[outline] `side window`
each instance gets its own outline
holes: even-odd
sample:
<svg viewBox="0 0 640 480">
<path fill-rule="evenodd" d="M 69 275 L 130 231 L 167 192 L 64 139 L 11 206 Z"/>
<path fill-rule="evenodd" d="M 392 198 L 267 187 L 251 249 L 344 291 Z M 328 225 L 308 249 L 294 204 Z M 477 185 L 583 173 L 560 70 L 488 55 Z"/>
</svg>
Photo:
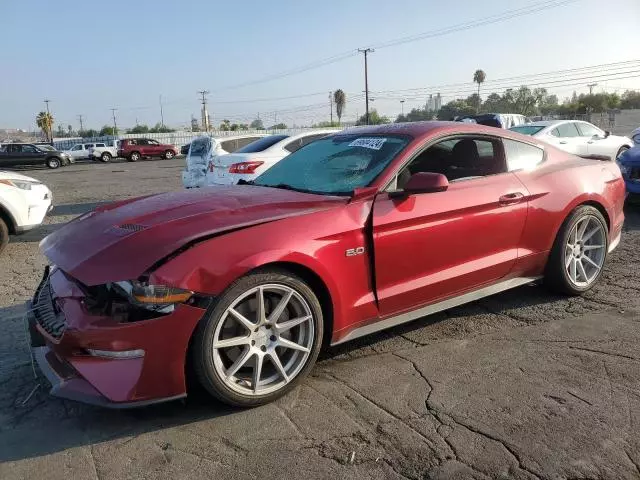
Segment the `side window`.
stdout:
<svg viewBox="0 0 640 480">
<path fill-rule="evenodd" d="M 531 170 L 537 165 L 541 163 L 544 157 L 544 153 L 543 149 L 524 143 L 507 139 L 504 139 L 503 142 L 509 171 L 520 170 Z"/>
<path fill-rule="evenodd" d="M 14 144 L 12 145 L 8 145 L 8 151 L 11 153 L 20 153 L 21 151 L 21 145 L 18 145 Z"/>
<path fill-rule="evenodd" d="M 150 145 L 159 145 L 159 142 L 157 140 L 151 139 L 146 139 L 147 144 Z"/>
<path fill-rule="evenodd" d="M 150 142 L 146 139 L 139 139 L 135 142 L 137 142 L 137 145 L 148 145 L 149 143 Z"/>
<path fill-rule="evenodd" d="M 242 148 L 257 140 L 261 138 L 262 137 L 248 137 L 246 138 L 238 139 L 236 143 L 236 149 Z M 225 149 L 225 150 L 229 151 L 226 149 Z"/>
<path fill-rule="evenodd" d="M 558 133 L 557 137 L 576 137 L 580 136 L 580 135 L 574 123 L 565 123 L 558 126 L 555 130 Z"/>
<path fill-rule="evenodd" d="M 287 150 L 292 153 L 296 151 L 303 146 L 302 143 L 302 139 L 297 139 L 293 141 L 288 143 L 283 147 Z"/>
<path fill-rule="evenodd" d="M 128 141 L 128 144 L 129 145 L 138 145 L 138 143 L 136 139 L 132 139 Z M 126 146 L 127 144 L 123 144 Z"/>
<path fill-rule="evenodd" d="M 83 148 L 82 145 L 76 145 L 70 150 L 74 151 L 78 151 L 82 149 Z"/>
<path fill-rule="evenodd" d="M 595 126 L 588 123 L 576 123 L 577 126 L 580 132 L 582 137 L 587 137 L 600 136 L 604 136 L 603 132 Z"/>
<path fill-rule="evenodd" d="M 22 145 L 21 147 L 21 151 L 24 153 L 36 153 L 36 151 L 37 151 L 35 147 L 31 145 Z"/>
<path fill-rule="evenodd" d="M 85 144 L 85 149 L 89 149 L 94 147 L 94 144 Z"/>
<path fill-rule="evenodd" d="M 411 176 L 416 173 L 422 172 L 439 173 L 445 175 L 450 182 L 469 180 L 481 177 L 503 173 L 507 171 L 502 144 L 498 138 L 476 137 L 462 137 L 443 141 L 430 146 L 416 157 L 398 174 L 396 188 L 402 189 Z"/>
<path fill-rule="evenodd" d="M 103 147 L 107 146 L 103 143 L 98 143 L 94 145 L 97 147 Z"/>
</svg>

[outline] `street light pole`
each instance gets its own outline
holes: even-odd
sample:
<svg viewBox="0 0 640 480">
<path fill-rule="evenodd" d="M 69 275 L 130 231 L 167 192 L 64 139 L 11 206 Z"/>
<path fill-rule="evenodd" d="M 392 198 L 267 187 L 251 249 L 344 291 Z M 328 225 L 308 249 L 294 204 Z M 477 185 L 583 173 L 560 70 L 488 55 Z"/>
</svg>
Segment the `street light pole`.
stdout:
<svg viewBox="0 0 640 480">
<path fill-rule="evenodd" d="M 403 98 L 401 101 L 400 99 L 401 107 L 401 115 L 404 116 L 404 104 L 405 100 Z"/>
<path fill-rule="evenodd" d="M 364 54 L 364 63 L 365 85 L 365 104 L 366 114 L 365 112 L 366 125 L 369 125 L 369 100 L 368 77 L 368 68 L 367 57 L 368 53 L 374 52 L 373 48 L 367 48 L 363 49 L 358 49 L 358 51 Z"/>
</svg>

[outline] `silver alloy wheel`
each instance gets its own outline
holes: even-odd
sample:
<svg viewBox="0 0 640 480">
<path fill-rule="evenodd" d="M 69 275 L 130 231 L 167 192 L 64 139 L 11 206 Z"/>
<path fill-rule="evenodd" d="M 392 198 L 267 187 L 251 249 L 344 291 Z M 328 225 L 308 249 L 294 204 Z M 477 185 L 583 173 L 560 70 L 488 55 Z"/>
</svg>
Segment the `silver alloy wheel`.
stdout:
<svg viewBox="0 0 640 480">
<path fill-rule="evenodd" d="M 60 166 L 60 162 L 56 159 L 51 159 L 50 158 L 49 163 L 50 168 L 57 168 Z"/>
<path fill-rule="evenodd" d="M 134 152 L 135 153 L 131 154 L 131 158 L 134 162 L 135 161 L 139 160 L 140 156 L 139 154 Z"/>
<path fill-rule="evenodd" d="M 568 237 L 565 247 L 565 266 L 570 282 L 579 287 L 587 287 L 596 279 L 603 266 L 606 255 L 606 232 L 604 227 L 597 217 L 593 215 L 586 215 L 580 219 L 572 229 Z"/>
<path fill-rule="evenodd" d="M 213 336 L 213 354 L 214 366 L 219 377 L 231 389 L 244 395 L 259 396 L 274 392 L 282 388 L 295 378 L 307 362 L 315 339 L 315 331 L 312 311 L 308 303 L 300 293 L 288 286 L 281 284 L 265 284 L 251 289 L 236 298 L 223 314 Z"/>
<path fill-rule="evenodd" d="M 169 151 L 165 152 L 165 157 L 166 159 L 170 159 L 174 157 L 173 152 Z"/>
</svg>

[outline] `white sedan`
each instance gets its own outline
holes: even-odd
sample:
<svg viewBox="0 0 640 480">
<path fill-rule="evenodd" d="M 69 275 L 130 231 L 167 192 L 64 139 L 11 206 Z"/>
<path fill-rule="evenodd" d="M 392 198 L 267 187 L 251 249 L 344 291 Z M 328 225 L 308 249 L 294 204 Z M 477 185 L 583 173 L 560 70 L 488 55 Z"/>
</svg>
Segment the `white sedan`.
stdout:
<svg viewBox="0 0 640 480">
<path fill-rule="evenodd" d="M 587 122 L 574 120 L 554 120 L 550 121 L 541 121 L 513 127 L 510 130 L 527 135 L 531 135 L 570 153 L 583 157 L 607 157 L 612 160 L 616 159 L 627 150 L 633 146 L 633 141 L 628 137 L 612 135 Z"/>
<path fill-rule="evenodd" d="M 32 229 L 40 225 L 52 207 L 52 194 L 48 187 L 37 180 L 14 172 L 0 171 L 0 253 L 8 243 L 10 234 L 18 234 Z"/>
<path fill-rule="evenodd" d="M 314 130 L 294 135 L 273 135 L 263 138 L 248 145 L 231 154 L 213 157 L 209 162 L 206 172 L 206 185 L 234 185 L 240 180 L 250 181 L 266 171 L 289 154 L 294 152 L 305 145 L 315 140 L 337 132 L 339 130 Z"/>
<path fill-rule="evenodd" d="M 188 149 L 186 156 L 186 166 L 182 173 L 182 180 L 185 188 L 195 188 L 204 186 L 206 177 L 205 172 L 210 161 L 214 157 L 234 152 L 241 148 L 266 136 L 266 134 L 245 134 L 218 138 L 214 138 L 210 136 L 201 136 L 192 141 Z"/>
</svg>

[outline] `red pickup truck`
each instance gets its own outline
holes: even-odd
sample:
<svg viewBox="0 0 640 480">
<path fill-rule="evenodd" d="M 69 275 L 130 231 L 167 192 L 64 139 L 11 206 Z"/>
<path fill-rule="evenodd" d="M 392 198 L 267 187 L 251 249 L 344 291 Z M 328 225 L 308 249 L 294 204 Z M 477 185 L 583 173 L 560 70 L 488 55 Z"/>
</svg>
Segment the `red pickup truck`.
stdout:
<svg viewBox="0 0 640 480">
<path fill-rule="evenodd" d="M 171 159 L 178 153 L 177 149 L 174 145 L 166 144 L 160 144 L 157 140 L 145 138 L 120 139 L 118 146 L 118 156 L 126 158 L 130 161 L 134 162 L 139 160 L 143 157 L 160 157 L 166 159 Z"/>
</svg>

